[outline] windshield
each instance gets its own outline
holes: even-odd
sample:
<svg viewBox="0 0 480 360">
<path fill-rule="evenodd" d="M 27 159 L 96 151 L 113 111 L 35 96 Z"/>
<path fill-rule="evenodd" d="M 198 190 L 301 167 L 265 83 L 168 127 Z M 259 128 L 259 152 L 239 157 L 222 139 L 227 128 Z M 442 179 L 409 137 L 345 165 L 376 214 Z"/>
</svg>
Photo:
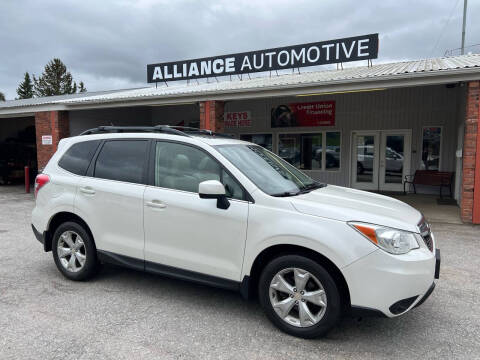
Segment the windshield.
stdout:
<svg viewBox="0 0 480 360">
<path fill-rule="evenodd" d="M 254 145 L 219 145 L 214 147 L 233 164 L 259 188 L 264 192 L 273 196 L 292 196 L 326 186 L 317 182 L 293 166 L 276 155 L 260 146 Z"/>
</svg>

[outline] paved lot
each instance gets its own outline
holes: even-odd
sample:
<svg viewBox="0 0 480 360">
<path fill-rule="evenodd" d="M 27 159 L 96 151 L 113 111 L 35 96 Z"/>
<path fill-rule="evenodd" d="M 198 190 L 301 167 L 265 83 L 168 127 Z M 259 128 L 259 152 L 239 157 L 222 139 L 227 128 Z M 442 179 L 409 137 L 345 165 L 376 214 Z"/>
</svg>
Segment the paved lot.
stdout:
<svg viewBox="0 0 480 360">
<path fill-rule="evenodd" d="M 237 294 L 113 267 L 105 267 L 96 279 L 83 283 L 67 281 L 56 269 L 50 253 L 44 253 L 39 243 L 35 240 L 30 228 L 30 214 L 33 203 L 32 196 L 23 194 L 19 188 L 0 187 L 0 359 L 44 359 L 59 358 L 82 359 L 192 359 L 226 358 L 239 359 L 285 359 L 416 358 L 430 359 L 445 358 L 480 358 L 480 226 L 433 224 L 443 258 L 441 278 L 433 295 L 423 306 L 399 318 L 393 319 L 346 319 L 324 339 L 307 341 L 288 336 L 276 330 L 264 316 L 256 302 L 246 302 Z"/>
</svg>

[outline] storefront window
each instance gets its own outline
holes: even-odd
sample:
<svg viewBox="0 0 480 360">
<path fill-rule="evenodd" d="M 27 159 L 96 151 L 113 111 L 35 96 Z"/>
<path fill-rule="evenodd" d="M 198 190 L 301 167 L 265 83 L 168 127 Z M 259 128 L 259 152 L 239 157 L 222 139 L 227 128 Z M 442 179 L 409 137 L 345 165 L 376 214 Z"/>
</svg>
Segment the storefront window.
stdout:
<svg viewBox="0 0 480 360">
<path fill-rule="evenodd" d="M 240 140 L 251 142 L 261 146 L 265 148 L 270 151 L 272 151 L 272 134 L 241 134 L 240 136 Z"/>
<path fill-rule="evenodd" d="M 339 170 L 340 166 L 340 132 L 326 132 L 326 153 L 325 166 L 327 170 Z"/>
<path fill-rule="evenodd" d="M 422 156 L 421 169 L 428 170 L 439 170 L 440 166 L 440 157 L 441 135 L 441 127 L 424 127 L 423 130 L 423 137 Z"/>
<path fill-rule="evenodd" d="M 334 171 L 340 169 L 341 149 L 340 151 L 341 141 L 340 132 L 322 132 L 318 133 L 292 134 L 279 134 L 278 154 L 285 160 L 298 168 L 305 170 L 327 170 Z"/>
<path fill-rule="evenodd" d="M 322 170 L 322 133 L 317 133 L 313 134 L 279 134 L 279 141 L 278 150 L 279 156 L 291 164 L 298 168 L 306 170 Z"/>
</svg>

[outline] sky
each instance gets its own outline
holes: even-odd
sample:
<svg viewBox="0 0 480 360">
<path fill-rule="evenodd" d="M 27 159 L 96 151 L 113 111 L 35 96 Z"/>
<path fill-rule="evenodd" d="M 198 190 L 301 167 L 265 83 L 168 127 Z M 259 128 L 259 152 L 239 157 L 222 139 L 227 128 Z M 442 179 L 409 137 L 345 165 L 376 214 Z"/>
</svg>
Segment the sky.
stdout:
<svg viewBox="0 0 480 360">
<path fill-rule="evenodd" d="M 289 0 L 230 0 L 222 1 L 192 0 L 188 1 L 176 0 L 83 0 L 79 1 L 61 0 L 0 0 L 0 89 L 9 101 L 17 96 L 16 89 L 26 71 L 37 76 L 41 74 L 46 63 L 56 56 L 63 61 L 77 82 L 83 81 L 89 91 L 94 91 L 149 86 L 146 82 L 146 64 L 219 55 L 292 45 L 374 33 L 380 33 L 379 56 L 373 63 L 399 61 L 443 56 L 445 51 L 460 48 L 463 8 L 463 0 Z M 466 45 L 480 44 L 480 21 L 473 21 L 480 16 L 480 0 L 470 0 L 468 6 Z M 480 45 L 470 49 L 480 53 Z"/>
</svg>

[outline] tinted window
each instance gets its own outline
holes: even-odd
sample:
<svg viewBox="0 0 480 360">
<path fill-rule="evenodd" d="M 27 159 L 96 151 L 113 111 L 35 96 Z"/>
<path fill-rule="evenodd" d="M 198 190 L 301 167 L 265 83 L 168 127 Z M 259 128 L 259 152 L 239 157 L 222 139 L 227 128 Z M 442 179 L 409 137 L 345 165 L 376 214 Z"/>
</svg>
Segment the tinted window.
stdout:
<svg viewBox="0 0 480 360">
<path fill-rule="evenodd" d="M 238 199 L 244 199 L 244 193 L 242 187 L 222 168 L 218 162 L 205 152 L 196 148 L 190 146 L 168 142 L 157 142 L 155 156 L 155 186 L 198 193 L 199 183 L 208 180 L 217 180 L 224 184 L 227 197 Z"/>
<path fill-rule="evenodd" d="M 64 169 L 75 174 L 84 176 L 100 141 L 96 140 L 97 141 L 88 141 L 77 143 L 71 146 L 62 157 L 59 162 L 58 165 Z"/>
<path fill-rule="evenodd" d="M 109 141 L 105 143 L 96 161 L 94 176 L 98 178 L 108 179 L 126 182 L 137 183 L 143 183 L 143 176 L 145 167 L 148 141 L 142 140 L 123 140 L 119 141 Z"/>
</svg>

